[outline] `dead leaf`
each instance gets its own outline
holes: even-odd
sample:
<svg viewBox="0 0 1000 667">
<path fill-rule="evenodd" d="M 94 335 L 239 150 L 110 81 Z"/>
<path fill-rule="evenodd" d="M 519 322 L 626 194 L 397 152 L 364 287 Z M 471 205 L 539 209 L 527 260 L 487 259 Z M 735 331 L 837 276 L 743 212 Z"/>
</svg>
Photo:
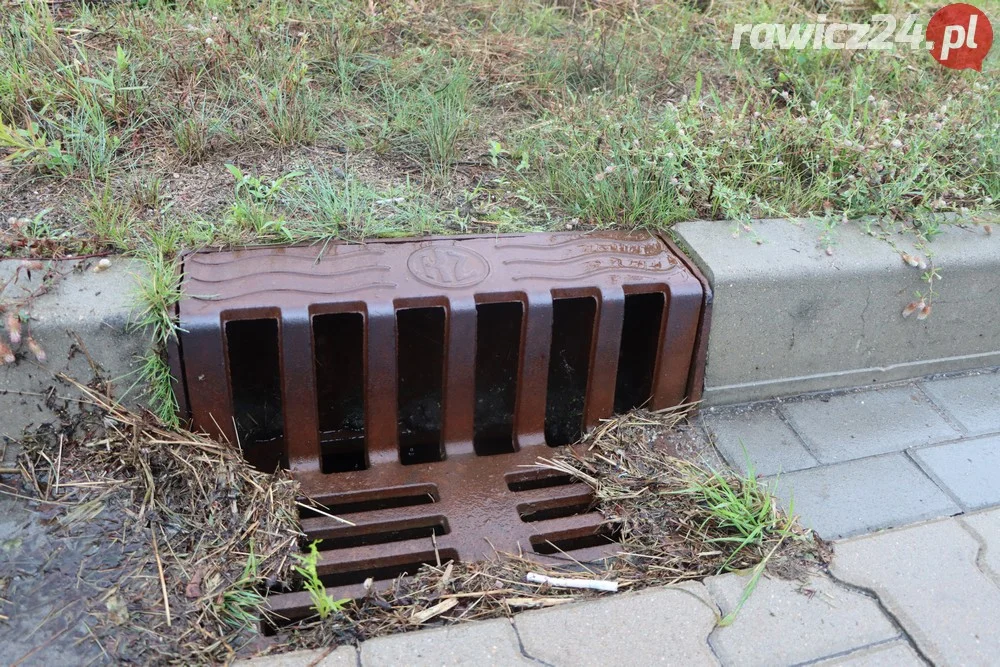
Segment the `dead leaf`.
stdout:
<svg viewBox="0 0 1000 667">
<path fill-rule="evenodd" d="M 109 615 L 109 619 L 115 624 L 121 626 L 126 624 L 130 621 L 130 616 L 126 604 L 122 598 L 116 594 L 111 594 L 105 602 Z"/>
<path fill-rule="evenodd" d="M 453 571 L 453 563 L 449 562 L 445 569 L 443 574 L 436 587 L 437 593 L 443 593 L 446 589 L 451 579 Z"/>
<path fill-rule="evenodd" d="M 420 625 L 437 616 L 448 611 L 458 605 L 459 601 L 455 598 L 449 598 L 431 607 L 411 615 L 410 622 L 416 625 Z"/>
<path fill-rule="evenodd" d="M 203 573 L 203 569 L 197 569 L 186 586 L 185 591 L 185 595 L 190 599 L 196 599 L 202 596 L 201 586 L 200 586 Z"/>
</svg>

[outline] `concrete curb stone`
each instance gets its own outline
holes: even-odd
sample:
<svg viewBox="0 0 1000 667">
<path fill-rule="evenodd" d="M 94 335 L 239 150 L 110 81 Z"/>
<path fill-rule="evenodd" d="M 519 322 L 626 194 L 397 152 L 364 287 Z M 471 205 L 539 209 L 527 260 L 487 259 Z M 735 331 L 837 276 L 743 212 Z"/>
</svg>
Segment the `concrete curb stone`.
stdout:
<svg viewBox="0 0 1000 667">
<path fill-rule="evenodd" d="M 815 220 L 754 220 L 751 232 L 733 236 L 724 222 L 696 221 L 675 224 L 673 233 L 713 286 L 714 298 L 705 391 L 706 404 L 739 403 L 809 392 L 866 385 L 1000 364 L 1000 300 L 1000 237 L 987 235 L 976 225 L 945 224 L 929 246 L 943 279 L 936 284 L 932 316 L 922 321 L 900 315 L 917 290 L 927 290 L 920 270 L 901 262 L 901 251 L 927 256 L 927 251 L 914 249 L 912 237 L 895 235 L 891 244 L 867 234 L 861 223 L 838 225 L 831 255 L 818 239 L 823 233 Z"/>
<path fill-rule="evenodd" d="M 54 284 L 50 291 L 35 300 L 25 327 L 46 352 L 46 363 L 38 363 L 22 344 L 15 363 L 0 367 L 0 384 L 5 388 L 0 394 L 0 435 L 17 439 L 26 426 L 51 421 L 55 415 L 45 410 L 39 396 L 44 396 L 54 385 L 58 396 L 75 396 L 75 389 L 54 379 L 55 373 L 63 373 L 82 382 L 88 382 L 94 375 L 87 356 L 101 368 L 105 378 L 112 381 L 119 399 L 136 382 L 142 356 L 148 351 L 151 343 L 149 336 L 128 328 L 136 302 L 135 289 L 136 276 L 144 269 L 139 262 L 115 258 L 107 270 L 95 274 L 91 268 L 97 261 L 60 260 L 53 262 L 56 271 L 65 276 Z M 4 292 L 4 302 L 37 288 L 45 271 L 33 271 L 31 281 L 24 274 Z M 0 260 L 0 282 L 7 280 L 20 264 L 20 260 Z M 79 337 L 87 353 L 79 349 L 75 336 Z M 138 391 L 132 391 L 131 398 L 136 398 Z"/>
</svg>

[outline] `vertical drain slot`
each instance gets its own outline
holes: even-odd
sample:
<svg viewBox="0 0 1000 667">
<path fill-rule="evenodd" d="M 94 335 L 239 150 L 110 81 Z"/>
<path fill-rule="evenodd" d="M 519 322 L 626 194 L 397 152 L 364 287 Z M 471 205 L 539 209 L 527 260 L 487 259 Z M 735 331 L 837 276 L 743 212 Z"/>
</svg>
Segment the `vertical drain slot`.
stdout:
<svg viewBox="0 0 1000 667">
<path fill-rule="evenodd" d="M 318 410 L 322 457 L 322 473 L 345 472 L 367 468 L 364 425 L 364 320 L 360 312 L 314 315 L 313 324 Z"/>
<path fill-rule="evenodd" d="M 279 346 L 279 332 L 277 319 L 239 320 L 228 321 L 225 326 L 229 368 L 236 432 L 246 459 L 257 468 L 272 473 L 278 466 L 287 467 L 284 451 Z"/>
<path fill-rule="evenodd" d="M 553 303 L 552 341 L 550 350 L 546 404 L 545 431 L 546 443 L 551 446 L 567 445 L 577 441 L 582 435 L 585 404 L 596 310 L 596 300 L 592 297 L 555 299 Z"/>
<path fill-rule="evenodd" d="M 403 464 L 411 464 L 438 461 L 442 460 L 442 445 L 441 441 L 444 351 L 445 311 L 441 307 L 400 309 L 396 315 L 398 362 L 398 426 L 400 459 Z"/>
<path fill-rule="evenodd" d="M 513 421 L 517 387 L 523 307 L 520 302 L 477 304 L 477 330 L 475 376 L 474 449 L 478 455 L 490 455 L 514 452 Z"/>
<path fill-rule="evenodd" d="M 624 317 L 615 394 L 614 413 L 623 413 L 645 404 L 651 395 L 661 331 L 661 324 L 665 303 L 665 294 L 653 293 L 626 295 L 624 303 Z"/>
</svg>

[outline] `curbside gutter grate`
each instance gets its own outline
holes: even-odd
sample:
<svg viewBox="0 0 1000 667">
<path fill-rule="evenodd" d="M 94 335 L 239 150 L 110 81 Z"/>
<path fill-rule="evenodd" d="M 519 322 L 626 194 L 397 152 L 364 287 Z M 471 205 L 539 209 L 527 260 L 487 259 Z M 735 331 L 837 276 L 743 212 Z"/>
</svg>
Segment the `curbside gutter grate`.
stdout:
<svg viewBox="0 0 1000 667">
<path fill-rule="evenodd" d="M 182 412 L 196 428 L 240 445 L 249 461 L 262 469 L 289 468 L 320 511 L 303 511 L 302 526 L 309 540 L 322 539 L 318 575 L 340 595 L 359 595 L 364 579 L 388 580 L 428 562 L 475 560 L 494 551 L 531 552 L 540 560 L 570 553 L 580 561 L 608 554 L 613 534 L 593 505 L 589 487 L 554 472 L 527 467 L 556 447 L 572 444 L 604 418 L 643 405 L 656 410 L 700 399 L 712 293 L 706 281 L 670 241 L 652 234 L 599 232 L 457 237 L 191 253 L 184 257 L 179 341 L 170 352 Z M 290 620 L 310 613 L 307 592 L 270 596 L 271 609 Z"/>
</svg>

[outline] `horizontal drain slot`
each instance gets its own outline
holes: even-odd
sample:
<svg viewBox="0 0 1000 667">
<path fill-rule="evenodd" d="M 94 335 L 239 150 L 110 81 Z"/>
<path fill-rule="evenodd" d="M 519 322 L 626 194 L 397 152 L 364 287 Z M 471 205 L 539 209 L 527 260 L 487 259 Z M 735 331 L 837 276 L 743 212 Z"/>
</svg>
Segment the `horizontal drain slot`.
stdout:
<svg viewBox="0 0 1000 667">
<path fill-rule="evenodd" d="M 526 501 L 518 503 L 517 510 L 522 522 L 531 523 L 588 513 L 593 507 L 593 493 L 590 487 L 582 483 L 571 484 L 526 491 L 522 491 L 520 497 L 524 497 Z"/>
<path fill-rule="evenodd" d="M 523 508 L 519 506 L 518 510 L 522 521 L 530 523 L 584 514 L 590 511 L 592 503 L 588 501 L 578 501 L 569 504 L 541 507 Z"/>
<path fill-rule="evenodd" d="M 336 587 L 362 583 L 369 578 L 378 581 L 390 580 L 405 574 L 414 574 L 425 564 L 436 565 L 439 557 L 442 563 L 449 561 L 458 561 L 458 553 L 452 549 L 441 549 L 436 552 L 432 550 L 409 554 L 402 558 L 370 559 L 367 563 L 359 564 L 356 568 L 335 573 L 320 575 L 320 579 L 326 587 Z"/>
<path fill-rule="evenodd" d="M 601 514 L 595 512 L 554 519 L 550 521 L 537 523 L 538 533 L 530 537 L 530 542 L 534 551 L 545 555 L 597 546 L 613 541 L 614 528 L 606 523 Z"/>
<path fill-rule="evenodd" d="M 543 555 L 554 555 L 563 552 L 570 552 L 577 550 L 606 545 L 617 541 L 616 532 L 609 530 L 593 534 L 561 539 L 532 538 L 531 542 L 534 552 Z"/>
<path fill-rule="evenodd" d="M 304 522 L 303 529 L 307 535 L 306 544 L 318 539 L 318 550 L 325 551 L 395 542 L 404 540 L 442 536 L 449 532 L 446 519 L 442 516 L 431 516 L 426 518 L 395 521 L 376 522 L 352 526 L 340 525 L 329 531 L 312 531 Z M 328 533 L 333 536 L 321 536 L 316 534 Z M 335 520 L 327 519 L 329 523 Z"/>
<path fill-rule="evenodd" d="M 510 491 L 517 492 L 561 486 L 577 483 L 577 480 L 570 475 L 548 470 L 538 469 L 520 472 L 510 473 L 506 475 L 507 486 Z"/>
<path fill-rule="evenodd" d="M 322 512 L 312 508 L 301 508 L 299 515 L 303 518 L 323 517 L 323 513 L 338 516 L 357 513 L 429 504 L 438 502 L 440 498 L 436 484 L 420 484 L 396 487 L 389 487 L 367 491 L 347 493 L 313 499 Z"/>
</svg>

